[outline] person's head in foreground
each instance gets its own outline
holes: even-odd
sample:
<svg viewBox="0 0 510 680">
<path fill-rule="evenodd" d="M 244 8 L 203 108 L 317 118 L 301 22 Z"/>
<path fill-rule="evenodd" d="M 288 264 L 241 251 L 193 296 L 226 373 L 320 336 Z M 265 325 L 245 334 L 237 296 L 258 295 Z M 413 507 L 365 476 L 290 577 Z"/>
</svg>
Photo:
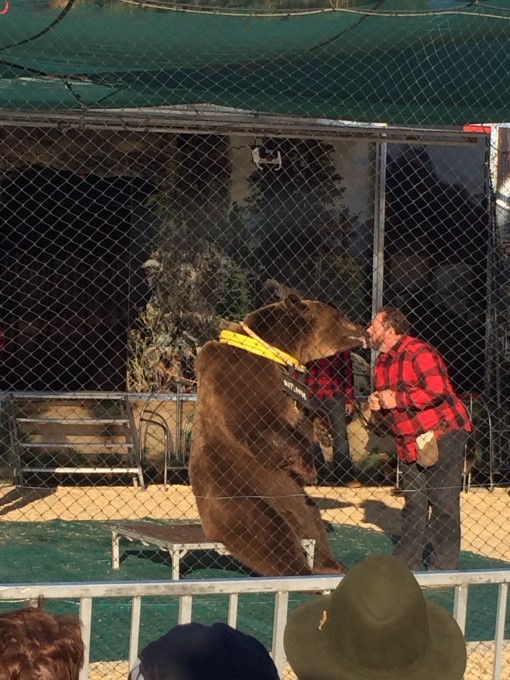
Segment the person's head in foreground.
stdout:
<svg viewBox="0 0 510 680">
<path fill-rule="evenodd" d="M 216 623 L 211 626 L 195 623 L 190 623 L 176 626 L 160 638 L 152 642 L 140 653 L 138 662 L 129 674 L 129 680 L 279 680 L 278 672 L 266 648 L 257 639 L 223 623 Z"/>
<path fill-rule="evenodd" d="M 24 609 L 0 614 L 0 680 L 78 680 L 80 670 L 84 661 L 84 645 L 79 620 L 66 616 L 55 616 L 34 607 Z"/>
<path fill-rule="evenodd" d="M 318 597 L 303 604 L 290 615 L 284 634 L 284 646 L 288 661 L 299 680 L 461 680 L 466 666 L 466 645 L 460 628 L 451 615 L 439 605 L 426 600 L 412 572 L 395 556 L 371 555 L 358 564 L 344 576 L 341 582 L 331 595 Z"/>
</svg>

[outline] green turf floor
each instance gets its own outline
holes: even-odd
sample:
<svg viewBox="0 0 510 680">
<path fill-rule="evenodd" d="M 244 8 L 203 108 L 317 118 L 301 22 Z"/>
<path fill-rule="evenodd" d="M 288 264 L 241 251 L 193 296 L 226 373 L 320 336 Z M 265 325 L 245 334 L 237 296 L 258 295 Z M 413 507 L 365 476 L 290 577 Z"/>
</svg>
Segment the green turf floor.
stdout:
<svg viewBox="0 0 510 680">
<path fill-rule="evenodd" d="M 0 522 L 0 583 L 75 582 L 169 579 L 170 575 L 168 556 L 152 548 L 144 548 L 138 543 L 129 544 L 120 570 L 113 570 L 111 564 L 111 522 L 66 522 L 57 520 L 52 522 L 30 523 Z M 91 653 L 91 661 L 127 659 L 130 618 L 130 600 L 94 599 Z M 361 527 L 336 525 L 329 538 L 334 554 L 350 567 L 372 552 L 390 553 L 392 546 L 390 537 L 381 532 Z M 466 636 L 468 640 L 488 640 L 494 638 L 497 594 L 497 586 L 471 586 L 468 603 L 468 622 Z M 273 596 L 264 594 L 239 597 L 238 626 L 269 645 L 273 618 Z M 140 637 L 142 646 L 165 632 L 177 622 L 178 599 L 159 598 L 143 598 Z M 215 554 L 197 553 L 184 560 L 185 578 L 246 578 L 229 558 L 218 558 Z M 228 597 L 211 595 L 194 598 L 193 619 L 205 623 L 227 620 Z M 471 552 L 462 552 L 461 569 L 510 569 L 510 563 L 481 557 Z M 453 588 L 445 591 L 432 591 L 426 596 L 451 610 L 453 600 Z M 77 603 L 73 601 L 47 603 L 47 611 L 77 613 Z M 291 608 L 308 596 L 291 596 Z M 12 603 L 0 602 L 0 611 L 12 609 Z M 506 637 L 510 637 L 510 607 L 507 617 Z"/>
</svg>

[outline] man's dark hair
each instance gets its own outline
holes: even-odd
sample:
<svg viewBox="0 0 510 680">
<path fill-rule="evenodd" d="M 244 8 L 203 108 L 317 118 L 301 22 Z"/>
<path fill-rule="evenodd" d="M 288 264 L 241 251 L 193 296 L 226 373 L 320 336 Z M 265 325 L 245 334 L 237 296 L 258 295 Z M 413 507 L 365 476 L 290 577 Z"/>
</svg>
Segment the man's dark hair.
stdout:
<svg viewBox="0 0 510 680">
<path fill-rule="evenodd" d="M 409 331 L 410 325 L 404 313 L 394 306 L 386 305 L 380 309 L 380 313 L 384 313 L 384 323 L 386 327 L 392 327 L 395 331 L 397 335 L 406 335 Z"/>
</svg>

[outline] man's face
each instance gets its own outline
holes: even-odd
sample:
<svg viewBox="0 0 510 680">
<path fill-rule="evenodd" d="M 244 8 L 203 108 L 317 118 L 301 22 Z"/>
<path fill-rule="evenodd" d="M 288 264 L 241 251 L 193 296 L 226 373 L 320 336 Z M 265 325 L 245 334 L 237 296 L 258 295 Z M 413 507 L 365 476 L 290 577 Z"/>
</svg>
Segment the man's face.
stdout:
<svg viewBox="0 0 510 680">
<path fill-rule="evenodd" d="M 386 352 L 397 342 L 398 337 L 392 327 L 387 327 L 385 323 L 385 312 L 380 312 L 375 316 L 367 330 L 367 333 L 369 337 L 369 346 L 371 349 L 378 350 L 382 352 Z"/>
</svg>

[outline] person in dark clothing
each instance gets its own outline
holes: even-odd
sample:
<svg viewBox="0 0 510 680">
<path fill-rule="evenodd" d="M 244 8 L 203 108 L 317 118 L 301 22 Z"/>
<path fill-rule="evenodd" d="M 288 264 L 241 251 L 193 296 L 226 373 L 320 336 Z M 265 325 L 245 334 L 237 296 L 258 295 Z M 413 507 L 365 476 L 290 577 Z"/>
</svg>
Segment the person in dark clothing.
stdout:
<svg viewBox="0 0 510 680">
<path fill-rule="evenodd" d="M 408 335 L 409 325 L 404 315 L 398 309 L 388 306 L 377 313 L 367 331 L 371 348 L 380 352 L 375 362 L 373 380 L 374 391 L 369 397 L 369 405 L 372 411 L 382 411 L 395 438 L 405 502 L 402 514 L 402 534 L 394 549 L 394 554 L 403 560 L 414 571 L 422 566 L 424 549 L 429 541 L 433 548 L 428 567 L 438 570 L 458 570 L 461 537 L 460 496 L 465 446 L 472 428 L 466 408 L 453 391 L 443 359 L 431 345 Z"/>
<path fill-rule="evenodd" d="M 356 478 L 355 468 L 350 458 L 346 424 L 346 418 L 352 415 L 355 402 L 352 360 L 349 350 L 306 364 L 305 382 L 308 389 L 309 406 L 311 411 L 321 413 L 327 421 L 331 430 L 333 450 L 332 468 L 330 470 L 330 478 L 352 488 L 357 488 L 362 485 Z"/>
<path fill-rule="evenodd" d="M 128 680 L 279 680 L 278 671 L 269 653 L 262 643 L 251 635 L 246 634 L 223 623 L 215 623 L 210 626 L 193 622 L 175 626 L 164 635 L 148 644 L 141 652 L 129 674 Z"/>
</svg>

